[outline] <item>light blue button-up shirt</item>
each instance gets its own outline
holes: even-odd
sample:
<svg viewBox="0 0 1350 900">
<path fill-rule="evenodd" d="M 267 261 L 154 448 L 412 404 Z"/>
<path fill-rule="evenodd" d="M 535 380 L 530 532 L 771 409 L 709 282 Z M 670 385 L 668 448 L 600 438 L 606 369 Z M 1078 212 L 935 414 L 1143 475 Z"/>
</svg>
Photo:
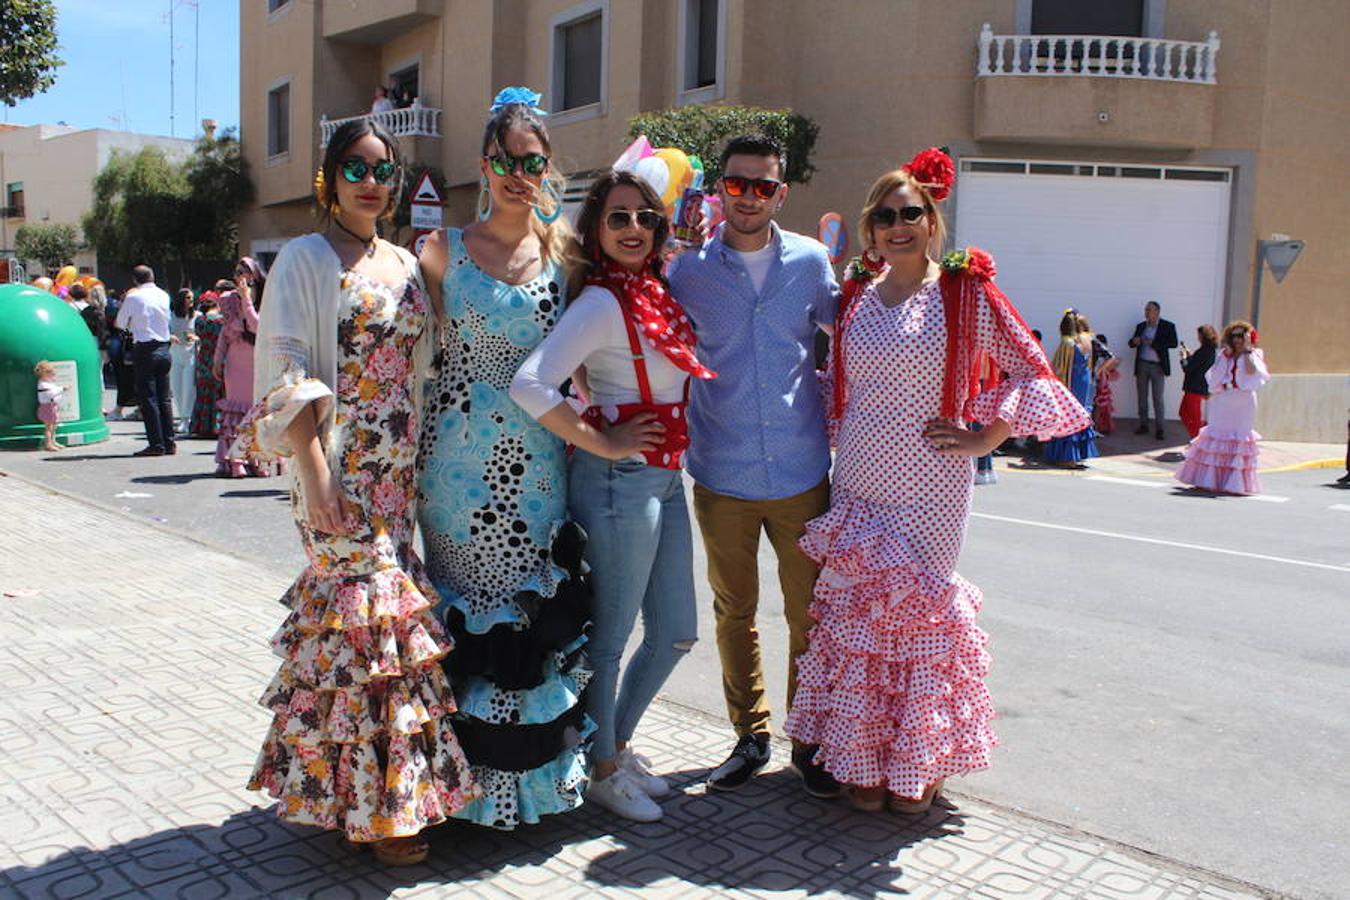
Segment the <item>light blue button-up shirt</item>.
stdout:
<svg viewBox="0 0 1350 900">
<path fill-rule="evenodd" d="M 839 289 L 824 246 L 817 241 L 773 226 L 771 242 L 778 249 L 759 293 L 736 252 L 723 243 L 721 231 L 700 249 L 679 255 L 668 272 L 672 291 L 692 320 L 698 336 L 697 356 L 719 375 L 713 380 L 693 379 L 689 414 L 690 446 L 685 459 L 691 476 L 699 483 L 720 494 L 754 500 L 787 498 L 811 489 L 829 473 L 830 457 L 823 410 L 814 365 L 814 342 L 817 326 L 833 324 Z"/>
</svg>

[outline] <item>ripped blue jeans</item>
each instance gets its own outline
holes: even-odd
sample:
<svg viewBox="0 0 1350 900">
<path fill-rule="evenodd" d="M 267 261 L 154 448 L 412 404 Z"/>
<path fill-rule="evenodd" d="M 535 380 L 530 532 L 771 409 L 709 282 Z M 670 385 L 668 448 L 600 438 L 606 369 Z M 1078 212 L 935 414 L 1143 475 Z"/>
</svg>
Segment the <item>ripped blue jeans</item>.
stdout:
<svg viewBox="0 0 1350 900">
<path fill-rule="evenodd" d="M 593 631 L 587 648 L 594 675 L 589 684 L 587 710 L 597 727 L 592 739 L 591 762 L 612 760 L 617 754 L 616 742 L 630 742 L 639 720 L 680 659 L 687 655 L 697 638 L 697 615 L 694 589 L 691 528 L 680 471 L 654 467 L 635 460 L 609 461 L 575 448 L 569 467 L 568 512 L 589 534 L 585 556 L 593 571 Z M 619 674 L 623 653 L 641 610 L 643 640 L 627 662 L 620 687 Z"/>
</svg>

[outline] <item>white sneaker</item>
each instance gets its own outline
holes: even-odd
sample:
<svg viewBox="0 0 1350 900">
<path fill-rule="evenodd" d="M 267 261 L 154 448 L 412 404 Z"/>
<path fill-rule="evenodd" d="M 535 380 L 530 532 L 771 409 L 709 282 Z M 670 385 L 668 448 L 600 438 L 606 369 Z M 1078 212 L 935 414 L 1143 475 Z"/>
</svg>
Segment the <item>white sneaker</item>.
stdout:
<svg viewBox="0 0 1350 900">
<path fill-rule="evenodd" d="M 661 797 L 670 793 L 669 783 L 663 778 L 652 773 L 650 759 L 636 753 L 630 748 L 626 748 L 618 754 L 617 763 L 619 768 L 627 772 L 643 791 L 650 797 Z"/>
<path fill-rule="evenodd" d="M 624 818 L 640 822 L 654 822 L 662 819 L 663 811 L 641 788 L 625 769 L 621 768 L 603 780 L 591 779 L 585 795 L 587 799 Z"/>
</svg>

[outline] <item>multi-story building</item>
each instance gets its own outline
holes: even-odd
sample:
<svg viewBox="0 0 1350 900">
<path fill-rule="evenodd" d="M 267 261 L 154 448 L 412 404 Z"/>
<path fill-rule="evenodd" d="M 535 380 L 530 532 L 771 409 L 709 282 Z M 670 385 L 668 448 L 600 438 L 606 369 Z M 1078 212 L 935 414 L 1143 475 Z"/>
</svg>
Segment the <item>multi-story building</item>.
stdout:
<svg viewBox="0 0 1350 900">
<path fill-rule="evenodd" d="M 15 235 L 19 227 L 29 223 L 68 224 L 80 232 L 82 218 L 93 206 L 93 180 L 116 149 L 134 154 L 145 146 L 159 146 L 172 161 L 180 162 L 190 155 L 194 141 L 104 129 L 78 129 L 70 126 L 41 124 L 29 126 L 0 126 L 0 207 L 0 256 L 15 255 Z M 73 261 L 82 273 L 98 274 L 98 257 L 93 247 L 79 251 Z"/>
<path fill-rule="evenodd" d="M 376 85 L 397 81 L 417 97 L 413 107 L 382 114 L 416 160 L 440 166 L 452 186 L 446 220 L 463 224 L 472 212 L 484 111 L 497 88 L 524 83 L 544 93 L 558 163 L 582 176 L 609 164 L 625 145 L 629 118 L 638 113 L 689 103 L 727 103 L 794 108 L 820 124 L 813 180 L 794 188 L 781 218 L 785 226 L 810 233 L 826 210 L 852 220 L 873 177 L 929 145 L 947 145 L 960 167 L 957 188 L 946 204 L 955 240 L 993 251 L 1003 287 L 1051 343 L 1064 307 L 1075 306 L 1121 351 L 1146 300 L 1157 300 L 1191 346 L 1197 325 L 1258 316 L 1262 343 L 1277 377 L 1263 397 L 1262 430 L 1271 438 L 1339 440 L 1344 435 L 1350 324 L 1342 296 L 1350 271 L 1350 218 L 1342 209 L 1350 179 L 1350 73 L 1338 62 L 1340 37 L 1350 32 L 1350 4 L 1321 0 L 754 0 L 252 0 L 242 5 L 242 126 L 245 152 L 259 186 L 258 204 L 242 223 L 245 245 L 264 253 L 311 227 L 309 196 L 323 138 L 337 120 L 366 113 Z M 1281 283 L 1259 264 L 1261 241 L 1283 236 L 1307 243 Z M 1116 385 L 1118 411 L 1133 414 L 1135 394 L 1129 377 Z M 1168 408 L 1177 409 L 1181 379 L 1169 380 Z"/>
</svg>

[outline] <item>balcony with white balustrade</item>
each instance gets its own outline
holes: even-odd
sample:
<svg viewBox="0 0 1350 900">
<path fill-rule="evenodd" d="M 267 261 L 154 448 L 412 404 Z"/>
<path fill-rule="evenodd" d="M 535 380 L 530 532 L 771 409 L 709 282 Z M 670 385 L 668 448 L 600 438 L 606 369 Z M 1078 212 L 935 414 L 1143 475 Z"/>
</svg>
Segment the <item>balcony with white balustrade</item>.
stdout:
<svg viewBox="0 0 1350 900">
<path fill-rule="evenodd" d="M 979 34 L 974 115 L 974 135 L 981 141 L 1183 149 L 1205 148 L 1212 144 L 1216 106 L 1217 63 L 1220 39 L 1212 30 L 1205 41 L 1097 35 L 998 35 L 986 23 Z"/>
<path fill-rule="evenodd" d="M 348 122 L 359 120 L 372 120 L 378 122 L 395 138 L 441 138 L 440 124 L 441 110 L 415 104 L 411 106 L 337 119 L 328 119 L 326 115 L 320 118 L 320 137 L 321 147 L 325 147 L 337 129 Z"/>
</svg>

